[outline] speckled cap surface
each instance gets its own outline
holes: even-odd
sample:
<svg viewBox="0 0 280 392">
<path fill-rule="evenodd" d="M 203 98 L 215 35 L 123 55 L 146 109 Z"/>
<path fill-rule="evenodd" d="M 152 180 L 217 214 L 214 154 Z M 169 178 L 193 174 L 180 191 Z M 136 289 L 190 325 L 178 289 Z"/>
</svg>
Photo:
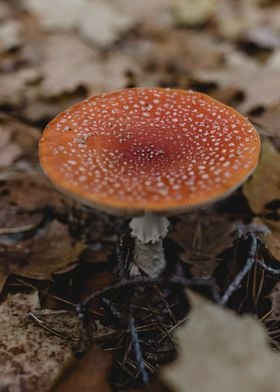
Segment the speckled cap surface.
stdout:
<svg viewBox="0 0 280 392">
<path fill-rule="evenodd" d="M 241 184 L 252 172 L 257 164 L 260 148 L 260 138 L 250 122 L 235 110 L 203 94 L 189 91 L 154 88 L 132 88 L 92 97 L 71 107 L 60 114 L 48 124 L 40 141 L 40 158 L 43 169 L 57 187 L 85 204 L 112 212 L 140 215 L 145 212 L 174 213 L 224 197 Z"/>
</svg>

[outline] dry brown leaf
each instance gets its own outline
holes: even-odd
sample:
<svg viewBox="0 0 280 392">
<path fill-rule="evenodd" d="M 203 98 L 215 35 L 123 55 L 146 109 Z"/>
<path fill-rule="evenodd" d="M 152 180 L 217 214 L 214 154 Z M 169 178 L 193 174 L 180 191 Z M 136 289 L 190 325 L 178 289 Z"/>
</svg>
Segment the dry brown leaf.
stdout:
<svg viewBox="0 0 280 392">
<path fill-rule="evenodd" d="M 269 295 L 268 297 L 270 298 L 272 304 L 271 307 L 271 312 L 268 317 L 267 320 L 273 320 L 280 321 L 280 282 L 277 282 L 272 291 Z"/>
<path fill-rule="evenodd" d="M 19 48 L 22 45 L 23 41 L 23 31 L 22 27 L 20 23 L 14 20 L 7 20 L 2 24 L 0 26 L 0 52 L 4 52 L 8 50 L 11 50 Z"/>
<path fill-rule="evenodd" d="M 85 244 L 83 240 L 78 240 L 75 242 L 71 235 L 67 226 L 55 220 L 43 228 L 39 229 L 33 237 L 28 236 L 27 239 L 17 241 L 4 237 L 0 238 L 0 292 L 10 274 L 16 274 L 37 279 L 51 279 L 52 274 L 66 271 L 74 267 L 77 260 L 80 254 L 85 248 Z"/>
<path fill-rule="evenodd" d="M 111 355 L 101 350 L 100 348 L 93 346 L 75 366 L 73 370 L 57 386 L 52 389 L 53 392 L 75 392 L 79 391 L 84 392 L 110 392 L 111 388 L 108 382 L 107 377 L 111 367 Z"/>
<path fill-rule="evenodd" d="M 19 173 L 17 178 L 1 182 L 0 187 L 1 200 L 0 203 L 0 235 L 15 234 L 21 235 L 27 232 L 35 229 L 44 218 L 44 209 L 50 208 L 58 213 L 66 213 L 70 211 L 71 202 L 64 198 L 60 193 L 56 191 L 46 178 L 40 174 L 36 175 L 23 175 L 23 173 Z"/>
<path fill-rule="evenodd" d="M 231 48 L 231 43 L 219 42 L 211 35 L 204 32 L 197 32 L 194 36 L 191 31 L 179 30 L 170 30 L 169 34 L 164 36 L 160 39 L 156 38 L 152 39 L 148 38 L 136 41 L 135 48 L 141 55 L 139 60 L 143 66 L 145 73 L 143 76 L 143 86 L 148 76 L 147 73 L 147 67 L 150 63 L 159 65 L 155 72 L 157 85 L 162 77 L 163 70 L 167 68 L 166 72 L 168 73 L 168 67 L 174 67 L 177 77 L 183 72 L 185 78 L 190 71 L 194 71 L 198 69 L 209 68 L 214 68 L 220 62 L 223 57 Z M 174 64 L 174 58 L 177 58 Z"/>
<path fill-rule="evenodd" d="M 43 94 L 47 97 L 57 96 L 64 93 L 74 92 L 78 87 L 83 86 L 88 87 L 97 82 L 99 77 L 100 66 L 98 62 L 97 52 L 86 45 L 75 35 L 59 34 L 48 36 L 43 42 L 39 42 L 42 51 L 41 68 L 43 79 L 41 86 Z M 71 59 L 71 61 L 65 61 L 65 59 Z"/>
<path fill-rule="evenodd" d="M 37 172 L 31 175 L 25 175 L 22 173 L 17 174 L 19 175 L 12 176 L 8 180 L 0 182 L 1 203 L 18 208 L 21 212 L 26 211 L 42 210 L 47 207 L 60 212 L 64 212 L 76 203 L 72 202 L 69 198 L 65 197 L 59 192 L 54 187 L 46 177 L 41 172 Z"/>
<path fill-rule="evenodd" d="M 140 2 L 133 2 L 130 0 L 118 0 L 118 4 L 119 8 L 122 12 L 130 17 L 134 24 L 141 24 L 141 27 L 149 29 L 158 29 L 160 28 L 167 29 L 172 26 L 172 17 L 170 12 L 171 4 L 170 0 L 143 0 Z"/>
<path fill-rule="evenodd" d="M 216 10 L 214 19 L 215 19 L 219 33 L 227 39 L 236 39 L 247 40 L 264 47 L 279 48 L 280 40 L 279 36 L 280 30 L 279 24 L 280 8 L 276 3 L 274 7 L 262 7 L 261 1 L 253 0 L 243 0 L 239 2 L 233 1 L 224 1 L 220 0 Z"/>
<path fill-rule="evenodd" d="M 195 0 L 197 1 L 189 0 L 174 0 L 172 4 L 175 22 L 181 25 L 188 25 L 192 26 L 206 22 L 214 13 L 219 2 L 219 0 Z"/>
<path fill-rule="evenodd" d="M 272 137 L 276 139 L 278 138 L 278 146 L 280 142 L 280 103 L 278 104 L 273 106 L 269 108 L 259 115 L 257 116 L 250 116 L 250 118 L 249 119 L 259 127 L 260 127 L 260 131 L 261 135 L 263 135 L 267 137 Z M 277 140 L 273 140 L 276 141 L 277 143 Z"/>
<path fill-rule="evenodd" d="M 271 312 L 267 319 L 268 320 L 275 320 L 280 321 L 280 282 L 277 282 L 273 289 L 269 295 L 269 297 L 271 300 Z"/>
<path fill-rule="evenodd" d="M 24 168 L 33 163 L 37 162 L 37 144 L 40 137 L 40 133 L 37 129 L 7 117 L 1 115 L 0 120 L 0 168 L 8 167 L 15 164 L 15 167 Z"/>
<path fill-rule="evenodd" d="M 195 277 L 210 277 L 218 264 L 218 259 L 215 257 L 226 249 L 232 246 L 234 239 L 234 232 L 236 229 L 236 225 L 223 217 L 211 216 L 205 216 L 197 214 L 186 214 L 179 219 L 170 237 L 179 244 L 186 251 L 179 256 L 182 260 L 192 265 L 191 271 Z"/>
<path fill-rule="evenodd" d="M 28 317 L 28 312 L 35 312 L 40 310 L 40 305 L 37 291 L 32 294 L 22 294 L 9 295 L 5 302 L 0 305 L 0 321 L 1 325 L 0 344 L 0 390 L 15 392 L 29 391 L 44 392 L 48 391 L 55 379 L 60 373 L 73 359 L 69 343 L 63 338 L 58 337 L 46 331 Z M 59 319 L 66 321 L 65 315 L 57 316 L 59 327 L 63 329 L 63 323 Z"/>
<path fill-rule="evenodd" d="M 28 48 L 29 54 L 36 52 L 39 57 L 38 64 L 38 71 L 42 76 L 42 81 L 39 88 L 43 96 L 48 98 L 59 96 L 64 93 L 73 93 L 80 87 L 84 87 L 89 95 L 96 94 L 102 92 L 125 87 L 127 80 L 126 72 L 133 66 L 137 69 L 136 63 L 131 55 L 117 54 L 113 51 L 105 55 L 101 56 L 97 51 L 84 43 L 75 34 L 65 34 L 62 33 L 50 35 L 35 42 Z M 71 59 L 71 61 L 65 61 L 65 59 Z"/>
<path fill-rule="evenodd" d="M 267 219 L 262 219 L 256 218 L 253 220 L 254 224 L 261 225 L 267 229 L 258 235 L 260 236 L 260 237 L 268 249 L 271 254 L 278 260 L 280 261 L 280 222 Z"/>
<path fill-rule="evenodd" d="M 193 306 L 189 319 L 185 325 L 177 330 L 177 335 L 179 343 L 179 359 L 164 369 L 162 373 L 163 379 L 177 392 L 220 392 L 224 391 L 231 392 L 262 392 L 266 391 L 273 392 L 279 392 L 280 376 L 279 372 L 280 360 L 279 355 L 273 352 L 268 344 L 266 335 L 260 324 L 252 316 L 237 316 L 219 306 L 207 302 L 197 296 L 191 295 Z"/>
<path fill-rule="evenodd" d="M 83 37 L 95 43 L 104 47 L 111 45 L 120 35 L 131 27 L 133 22 L 130 17 L 121 10 L 115 2 L 108 2 L 100 0 L 89 1 L 85 0 L 24 0 L 26 9 L 33 13 L 38 17 L 42 24 L 46 29 L 51 31 L 58 30 L 62 30 L 77 29 Z"/>
<path fill-rule="evenodd" d="M 223 87 L 232 88 L 239 92 L 243 92 L 245 96 L 244 101 L 239 105 L 239 109 L 245 112 L 249 111 L 260 106 L 267 107 L 279 102 L 280 98 L 280 89 L 276 87 L 280 84 L 280 52 L 276 52 L 265 65 L 258 64 L 248 57 L 242 56 L 239 54 L 233 53 L 228 56 L 227 64 L 223 69 L 197 71 L 193 74 L 197 80 L 205 82 L 214 82 Z"/>
<path fill-rule="evenodd" d="M 280 200 L 280 155 L 269 140 L 265 139 L 262 144 L 262 150 L 260 160 L 256 170 L 253 175 L 244 185 L 243 192 L 247 199 L 252 210 L 256 213 L 260 213 L 264 211 L 267 203 L 269 203 L 275 200 Z"/>
<path fill-rule="evenodd" d="M 26 88 L 30 85 L 38 81 L 41 75 L 33 68 L 21 68 L 23 69 L 16 70 L 12 72 L 4 72 L 0 73 L 0 83 L 1 87 L 0 92 L 0 104 L 20 105 L 26 97 L 28 89 Z"/>
</svg>

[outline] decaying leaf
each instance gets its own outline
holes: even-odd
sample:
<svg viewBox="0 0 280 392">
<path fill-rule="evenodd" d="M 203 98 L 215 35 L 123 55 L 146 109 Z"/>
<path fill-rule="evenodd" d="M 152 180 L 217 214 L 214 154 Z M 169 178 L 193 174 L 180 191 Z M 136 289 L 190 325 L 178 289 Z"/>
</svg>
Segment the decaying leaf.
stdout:
<svg viewBox="0 0 280 392">
<path fill-rule="evenodd" d="M 0 116 L 0 168 L 8 167 L 14 164 L 18 167 L 23 167 L 27 166 L 27 163 L 33 163 L 37 161 L 37 145 L 40 135 L 40 133 L 37 129 L 20 122 L 4 116 Z"/>
<path fill-rule="evenodd" d="M 23 33 L 21 24 L 19 22 L 12 20 L 6 20 L 6 22 L 0 25 L 0 52 L 7 50 L 12 50 L 17 48 L 20 47 L 23 41 Z"/>
<path fill-rule="evenodd" d="M 191 26 L 203 23 L 207 21 L 214 13 L 218 4 L 218 0 L 196 0 L 195 2 L 191 0 L 174 0 L 172 6 L 173 4 L 173 9 L 175 20 L 178 23 L 182 25 L 191 25 Z"/>
<path fill-rule="evenodd" d="M 261 158 L 256 170 L 251 178 L 245 184 L 243 188 L 244 194 L 248 200 L 250 207 L 256 213 L 262 213 L 266 207 L 266 205 L 274 200 L 280 200 L 280 155 L 272 144 L 272 143 L 265 139 L 262 146 Z"/>
<path fill-rule="evenodd" d="M 236 229 L 236 225 L 232 222 L 223 217 L 218 217 L 214 215 L 204 216 L 198 213 L 199 214 L 186 214 L 181 217 L 176 225 L 174 230 L 171 235 L 172 239 L 185 249 L 185 252 L 180 255 L 180 258 L 187 263 L 192 265 L 191 271 L 195 277 L 210 277 L 218 264 L 218 260 L 216 256 L 223 252 L 226 249 L 232 246 L 235 237 L 234 232 Z"/>
<path fill-rule="evenodd" d="M 272 291 L 269 295 L 269 297 L 271 301 L 271 312 L 267 320 L 273 320 L 280 321 L 280 282 L 277 282 Z"/>
<path fill-rule="evenodd" d="M 56 97 L 66 93 L 74 93 L 79 87 L 83 87 L 89 95 L 97 94 L 102 92 L 125 87 L 127 81 L 126 72 L 133 67 L 137 70 L 137 65 L 132 56 L 124 55 L 116 55 L 114 51 L 103 55 L 102 61 L 99 52 L 86 44 L 77 36 L 73 34 L 57 33 L 41 39 L 31 45 L 28 49 L 29 53 L 36 54 L 39 58 L 37 66 L 42 78 L 39 88 L 43 96 L 47 98 Z M 71 61 L 65 61 L 65 59 L 71 59 Z"/>
<path fill-rule="evenodd" d="M 6 181 L 2 181 L 0 185 L 0 192 L 1 196 L 0 205 L 0 236 L 14 234 L 21 236 L 25 233 L 35 229 L 44 219 L 46 209 L 51 209 L 59 213 L 66 213 L 70 211 L 71 202 L 64 198 L 60 193 L 56 191 L 46 178 L 40 174 L 34 175 L 25 175 L 19 172 L 16 177 Z M 25 141 L 28 142 L 28 136 Z"/>
<path fill-rule="evenodd" d="M 239 92 L 243 92 L 245 96 L 244 101 L 239 105 L 239 109 L 246 112 L 259 107 L 268 107 L 280 101 L 280 91 L 276 86 L 280 84 L 280 55 L 276 52 L 268 61 L 265 65 L 259 64 L 247 57 L 234 53 L 227 57 L 227 64 L 223 69 L 215 70 L 207 70 L 197 71 L 194 76 L 195 76 L 197 80 L 207 82 L 214 82 L 223 87 L 232 88 Z"/>
<path fill-rule="evenodd" d="M 29 211 L 42 210 L 48 207 L 58 211 L 63 212 L 75 203 L 69 200 L 69 198 L 65 197 L 55 189 L 48 179 L 40 172 L 29 175 L 24 175 L 20 173 L 6 180 L 0 183 L 1 203 L 17 208 L 22 211 Z"/>
<path fill-rule="evenodd" d="M 66 391 L 71 392 L 81 391 L 86 392 L 110 392 L 111 390 L 107 378 L 111 365 L 111 355 L 101 350 L 100 348 L 93 346 L 75 366 L 72 372 L 65 377 L 57 386 L 52 389 L 53 392 L 62 392 Z"/>
<path fill-rule="evenodd" d="M 268 7 L 262 7 L 262 2 L 257 0 L 243 0 L 239 2 L 233 1 L 219 1 L 215 14 L 214 19 L 216 22 L 219 33 L 228 39 L 236 39 L 247 40 L 261 46 L 270 48 L 279 48 L 279 25 L 280 7 L 275 5 L 272 10 Z"/>
<path fill-rule="evenodd" d="M 21 240 L 17 240 L 5 237 L 0 237 L 0 292 L 2 289 L 6 280 L 10 274 L 15 274 L 40 279 L 51 279 L 52 275 L 57 272 L 62 272 L 70 269 L 74 267 L 78 257 L 85 247 L 85 244 L 83 240 L 74 241 L 67 226 L 53 219 L 51 223 L 42 228 L 37 230 L 35 235 Z"/>
<path fill-rule="evenodd" d="M 131 26 L 131 19 L 126 15 L 117 7 L 115 2 L 106 2 L 99 0 L 92 1 L 84 0 L 25 0 L 25 5 L 28 10 L 36 14 L 43 25 L 47 30 L 61 30 L 78 29 L 81 35 L 95 43 L 105 47 L 113 43 L 121 33 L 128 30 Z"/>
<path fill-rule="evenodd" d="M 0 94 L 0 101 L 1 105 L 6 104 L 18 105 L 22 104 L 27 94 L 27 86 L 34 83 L 40 79 L 40 75 L 34 68 L 28 67 L 30 68 L 24 68 L 10 72 L 4 73 L 0 73 L 0 83 L 1 87 Z"/>
<path fill-rule="evenodd" d="M 259 233 L 259 236 L 262 240 L 270 252 L 276 259 L 280 261 L 280 222 L 267 219 L 254 218 L 253 223 L 263 227 L 267 229 L 262 232 L 263 233 Z"/>
<path fill-rule="evenodd" d="M 250 116 L 249 120 L 256 125 L 257 129 L 262 136 L 273 138 L 273 143 L 280 151 L 280 103 L 270 107 L 259 115 L 257 116 Z"/>
<path fill-rule="evenodd" d="M 28 313 L 40 310 L 40 305 L 37 291 L 32 294 L 22 294 L 9 295 L 6 300 L 0 306 L 0 321 L 1 325 L 0 344 L 0 390 L 16 392 L 29 391 L 45 392 L 48 391 L 55 379 L 61 372 L 73 359 L 69 343 L 62 337 L 56 336 L 45 330 L 28 317 Z M 60 328 L 64 325 L 60 322 Z"/>
<path fill-rule="evenodd" d="M 162 371 L 162 378 L 177 392 L 214 392 L 221 391 L 234 392 L 238 391 L 247 392 L 278 392 L 280 383 L 279 367 L 280 363 L 280 358 L 268 345 L 265 333 L 260 324 L 250 316 L 238 316 L 216 305 L 211 304 L 191 294 L 193 307 L 186 325 L 178 329 L 177 335 L 179 343 L 179 359 Z"/>
</svg>

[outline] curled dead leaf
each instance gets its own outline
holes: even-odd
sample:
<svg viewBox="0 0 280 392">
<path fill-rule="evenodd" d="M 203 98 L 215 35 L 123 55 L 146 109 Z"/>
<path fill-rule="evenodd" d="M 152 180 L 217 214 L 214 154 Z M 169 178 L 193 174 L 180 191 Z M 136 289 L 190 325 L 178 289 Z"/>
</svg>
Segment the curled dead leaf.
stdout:
<svg viewBox="0 0 280 392">
<path fill-rule="evenodd" d="M 221 69 L 209 70 L 199 70 L 193 74 L 197 80 L 205 82 L 215 82 L 220 86 L 230 88 L 234 88 L 236 92 L 242 92 L 245 96 L 244 101 L 238 106 L 240 110 L 246 112 L 259 107 L 268 107 L 279 102 L 280 98 L 280 92 L 276 87 L 280 82 L 280 59 L 279 51 L 272 55 L 266 65 L 260 64 L 249 58 L 236 53 L 232 53 L 227 56 L 227 64 Z M 255 81 L 260 81 L 259 83 Z"/>
<path fill-rule="evenodd" d="M 37 172 L 30 175 L 25 175 L 19 172 L 18 176 L 13 176 L 9 179 L 0 183 L 1 203 L 14 208 L 20 210 L 21 212 L 26 211 L 33 211 L 38 210 L 42 211 L 44 208 L 48 207 L 58 211 L 62 212 L 74 205 L 74 203 L 57 191 L 46 177 L 41 172 Z"/>
<path fill-rule="evenodd" d="M 219 306 L 210 303 L 194 295 L 190 295 L 194 306 L 185 325 L 177 330 L 177 336 L 179 344 L 179 356 L 177 360 L 162 371 L 162 378 L 177 392 L 212 392 L 223 391 L 234 392 L 238 390 L 243 392 L 261 392 L 266 391 L 275 392 L 279 390 L 280 377 L 279 372 L 280 360 L 278 355 L 269 347 L 265 333 L 260 324 L 252 316 L 237 316 Z"/>
<path fill-rule="evenodd" d="M 195 277 L 210 277 L 213 273 L 214 269 L 218 266 L 218 261 L 217 256 L 226 249 L 231 247 L 235 238 L 234 233 L 236 230 L 236 224 L 228 220 L 224 217 L 220 217 L 215 215 L 204 216 L 202 213 L 193 214 L 188 213 L 180 217 L 170 237 L 179 244 L 186 251 L 179 256 L 183 261 L 191 265 L 191 271 Z"/>
<path fill-rule="evenodd" d="M 259 234 L 260 237 L 268 249 L 271 254 L 279 261 L 280 261 L 280 222 L 267 219 L 262 219 L 256 218 L 253 220 L 254 224 L 265 226 L 266 230 Z"/>
<path fill-rule="evenodd" d="M 71 372 L 68 373 L 52 390 L 52 392 L 62 392 L 66 391 L 71 392 L 81 391 L 86 392 L 110 392 L 111 390 L 107 378 L 111 365 L 111 355 L 105 352 L 96 346 L 93 346 L 84 356 L 81 360 L 77 362 Z"/>
<path fill-rule="evenodd" d="M 83 37 L 95 43 L 104 47 L 111 45 L 119 36 L 122 33 L 128 30 L 132 26 L 132 21 L 116 4 L 116 2 L 106 2 L 98 0 L 92 2 L 85 0 L 73 0 L 70 2 L 67 0 L 24 0 L 26 9 L 36 15 L 46 30 L 66 30 L 77 29 Z"/>
<path fill-rule="evenodd" d="M 172 5 L 174 14 L 175 22 L 181 25 L 193 26 L 201 24 L 207 22 L 214 13 L 218 4 L 218 0 L 196 0 L 195 2 L 191 0 L 174 0 Z"/>
<path fill-rule="evenodd" d="M 280 282 L 277 282 L 272 291 L 269 295 L 269 297 L 271 301 L 271 312 L 268 317 L 267 320 L 267 321 L 271 320 L 280 321 Z"/>
<path fill-rule="evenodd" d="M 269 140 L 265 139 L 262 144 L 262 148 L 260 161 L 256 170 L 251 178 L 243 185 L 243 192 L 246 197 L 253 212 L 258 213 L 262 213 L 266 209 L 266 205 L 274 200 L 280 200 L 280 155 Z"/>
<path fill-rule="evenodd" d="M 85 244 L 83 240 L 78 240 L 74 241 L 67 226 L 55 220 L 48 224 L 44 227 L 37 230 L 34 236 L 27 236 L 27 238 L 20 240 L 15 240 L 5 237 L 0 237 L 0 291 L 1 291 L 9 275 L 14 274 L 39 279 L 51 279 L 52 274 L 65 271 L 73 268 L 80 254 L 85 249 Z"/>
<path fill-rule="evenodd" d="M 122 53 L 118 53 L 113 50 L 109 53 L 103 54 L 95 48 L 91 47 L 81 40 L 77 35 L 69 33 L 56 33 L 30 42 L 28 49 L 29 56 L 33 57 L 37 56 L 37 63 L 38 71 L 42 78 L 38 88 L 39 94 L 35 95 L 35 101 L 39 99 L 42 103 L 42 96 L 49 99 L 54 97 L 58 97 L 65 93 L 70 94 L 74 94 L 78 88 L 83 88 L 88 96 L 106 91 L 119 89 L 125 87 L 127 83 L 127 79 L 126 72 L 133 68 L 137 69 L 137 63 L 131 54 Z M 50 108 L 50 101 L 45 108 L 39 106 L 40 111 Z M 31 109 L 27 107 L 28 113 Z M 71 58 L 71 61 L 64 60 Z M 36 115 L 31 114 L 32 118 Z"/>
<path fill-rule="evenodd" d="M 27 86 L 32 84 L 36 82 L 40 79 L 40 73 L 36 71 L 32 66 L 28 68 L 22 68 L 18 70 L 11 72 L 4 73 L 0 73 L 0 83 L 1 87 L 0 94 L 0 104 L 5 105 L 12 105 L 17 106 L 21 104 L 26 97 L 28 89 Z"/>
<path fill-rule="evenodd" d="M 40 137 L 40 132 L 35 128 L 3 115 L 0 118 L 0 169 L 13 165 L 20 168 L 24 167 L 25 168 L 32 164 L 37 163 L 37 144 Z"/>
</svg>

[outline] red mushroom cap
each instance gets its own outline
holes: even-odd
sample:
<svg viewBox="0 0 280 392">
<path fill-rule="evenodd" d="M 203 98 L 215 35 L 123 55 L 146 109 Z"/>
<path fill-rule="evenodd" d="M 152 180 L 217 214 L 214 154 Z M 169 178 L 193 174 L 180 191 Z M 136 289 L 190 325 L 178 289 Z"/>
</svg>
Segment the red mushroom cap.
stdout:
<svg viewBox="0 0 280 392">
<path fill-rule="evenodd" d="M 40 156 L 42 167 L 56 186 L 86 204 L 116 213 L 141 214 L 145 212 L 171 213 L 185 210 L 190 207 L 214 201 L 228 194 L 237 187 L 251 174 L 257 163 L 260 147 L 260 138 L 250 122 L 235 110 L 201 93 L 180 90 L 153 88 L 133 88 L 95 96 L 71 107 L 57 116 L 46 128 L 40 142 Z"/>
</svg>

